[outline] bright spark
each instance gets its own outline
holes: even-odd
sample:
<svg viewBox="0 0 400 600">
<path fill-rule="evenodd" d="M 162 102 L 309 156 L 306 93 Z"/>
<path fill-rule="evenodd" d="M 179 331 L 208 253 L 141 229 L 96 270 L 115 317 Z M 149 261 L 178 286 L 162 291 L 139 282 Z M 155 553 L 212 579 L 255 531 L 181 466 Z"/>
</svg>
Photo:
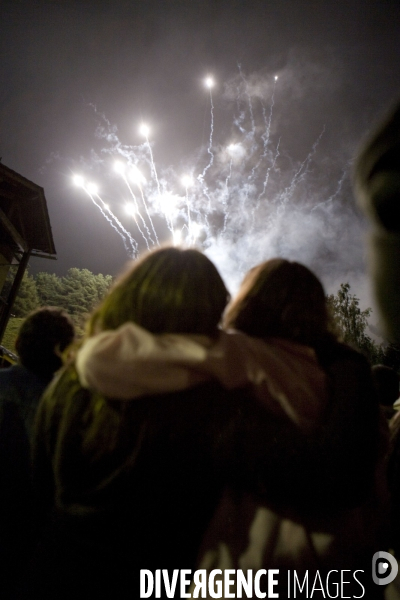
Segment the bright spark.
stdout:
<svg viewBox="0 0 400 600">
<path fill-rule="evenodd" d="M 98 193 L 98 186 L 95 184 L 90 182 L 86 185 L 86 189 L 88 193 L 94 195 Z"/>
<path fill-rule="evenodd" d="M 150 130 L 149 128 L 146 124 L 142 124 L 139 129 L 139 132 L 144 136 L 147 138 L 149 134 Z"/>
<path fill-rule="evenodd" d="M 78 186 L 79 187 L 84 187 L 85 182 L 83 177 L 80 175 L 74 175 L 73 180 L 74 184 Z"/>
<path fill-rule="evenodd" d="M 172 194 L 173 193 L 166 191 L 160 198 L 160 203 L 162 212 L 170 217 L 170 218 L 178 212 L 178 205 L 180 201 L 180 197 Z"/>
<path fill-rule="evenodd" d="M 173 236 L 174 245 L 178 245 L 181 243 L 182 239 L 182 234 L 181 230 L 176 230 L 178 231 L 174 231 Z"/>
<path fill-rule="evenodd" d="M 210 88 L 214 87 L 214 81 L 212 77 L 207 77 L 204 82 L 207 88 L 212 89 Z"/>
<path fill-rule="evenodd" d="M 125 211 L 130 215 L 132 216 L 136 214 L 137 212 L 137 210 L 134 204 L 132 203 L 127 203 L 125 207 Z"/>
<path fill-rule="evenodd" d="M 194 182 L 192 177 L 188 175 L 184 175 L 183 177 L 182 175 L 181 182 L 182 184 L 186 189 L 192 186 Z"/>
<path fill-rule="evenodd" d="M 145 183 L 146 179 L 145 178 L 138 168 L 134 165 L 131 170 L 130 175 L 131 180 L 139 186 L 144 183 Z"/>
<path fill-rule="evenodd" d="M 199 235 L 202 228 L 202 227 L 199 223 L 195 222 L 192 222 L 191 225 L 190 234 L 194 241 Z"/>
<path fill-rule="evenodd" d="M 277 81 L 278 80 L 278 76 L 276 75 L 275 74 L 274 80 Z"/>
<path fill-rule="evenodd" d="M 231 143 L 227 148 L 227 153 L 229 157 L 235 161 L 235 162 L 244 158 L 246 154 L 246 150 L 244 146 L 240 143 Z"/>
<path fill-rule="evenodd" d="M 125 165 L 124 163 L 120 161 L 116 161 L 114 164 L 114 169 L 117 173 L 124 174 L 125 170 Z"/>
</svg>

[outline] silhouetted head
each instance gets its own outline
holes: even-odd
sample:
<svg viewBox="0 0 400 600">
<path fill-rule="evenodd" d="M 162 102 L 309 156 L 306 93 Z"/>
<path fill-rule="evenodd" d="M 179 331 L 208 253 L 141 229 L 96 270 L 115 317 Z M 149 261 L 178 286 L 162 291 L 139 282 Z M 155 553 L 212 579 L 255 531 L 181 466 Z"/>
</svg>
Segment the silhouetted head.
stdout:
<svg viewBox="0 0 400 600">
<path fill-rule="evenodd" d="M 74 338 L 74 327 L 72 321 L 65 311 L 54 307 L 45 307 L 32 312 L 24 321 L 19 331 L 15 345 L 21 364 L 38 375 L 45 378 L 51 378 L 54 372 L 58 370 L 62 365 L 61 353 L 71 344 Z"/>
<path fill-rule="evenodd" d="M 99 330 L 116 329 L 124 323 L 131 321 L 154 333 L 178 333 L 215 335 L 225 307 L 229 299 L 229 294 L 215 266 L 205 255 L 194 249 L 180 249 L 173 246 L 156 250 L 146 254 L 139 260 L 134 262 L 115 284 L 100 306 L 93 314 L 89 322 L 89 336 Z"/>
<path fill-rule="evenodd" d="M 236 297 L 228 307 L 224 321 L 225 327 L 234 328 L 256 337 L 282 337 L 312 346 L 318 344 L 327 333 L 329 320 L 324 291 L 321 282 L 305 265 L 278 258 L 267 261 L 251 269 L 246 275 Z"/>
</svg>

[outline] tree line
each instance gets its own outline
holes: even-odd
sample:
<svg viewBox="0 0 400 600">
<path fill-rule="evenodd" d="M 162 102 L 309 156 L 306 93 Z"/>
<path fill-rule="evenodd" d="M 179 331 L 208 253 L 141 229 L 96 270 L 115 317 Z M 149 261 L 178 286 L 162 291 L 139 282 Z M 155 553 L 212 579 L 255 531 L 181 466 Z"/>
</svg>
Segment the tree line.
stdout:
<svg viewBox="0 0 400 600">
<path fill-rule="evenodd" d="M 368 334 L 368 319 L 372 312 L 371 307 L 361 311 L 359 300 L 356 295 L 351 293 L 351 288 L 349 283 L 342 283 L 336 294 L 327 296 L 327 301 L 335 329 L 342 341 L 361 351 L 370 360 L 371 364 L 383 364 L 391 367 L 400 373 L 400 345 L 385 342 L 379 343 L 373 340 Z"/>
<path fill-rule="evenodd" d="M 25 317 L 34 309 L 44 306 L 56 306 L 65 310 L 71 317 L 76 327 L 81 330 L 87 316 L 103 298 L 113 282 L 112 276 L 100 274 L 96 275 L 87 269 L 70 268 L 65 276 L 60 277 L 55 274 L 41 272 L 34 276 L 25 271 L 12 311 L 12 316 L 18 318 Z M 9 273 L 5 288 L 6 295 L 12 283 L 14 273 Z"/>
<path fill-rule="evenodd" d="M 26 272 L 23 278 L 13 309 L 13 317 L 23 318 L 33 310 L 41 306 L 57 306 L 67 311 L 76 325 L 78 334 L 83 333 L 84 323 L 88 315 L 107 293 L 113 281 L 112 276 L 99 274 L 95 275 L 87 269 L 70 268 L 65 276 L 61 277 L 49 273 L 41 272 L 34 276 Z M 372 312 L 370 308 L 361 311 L 359 300 L 356 295 L 351 293 L 351 287 L 349 283 L 342 283 L 337 293 L 327 296 L 327 300 L 335 330 L 343 341 L 358 349 L 368 357 L 372 364 L 385 364 L 400 371 L 400 347 L 396 345 L 376 342 L 368 334 L 368 320 Z M 13 276 L 10 272 L 6 289 L 11 286 Z"/>
</svg>

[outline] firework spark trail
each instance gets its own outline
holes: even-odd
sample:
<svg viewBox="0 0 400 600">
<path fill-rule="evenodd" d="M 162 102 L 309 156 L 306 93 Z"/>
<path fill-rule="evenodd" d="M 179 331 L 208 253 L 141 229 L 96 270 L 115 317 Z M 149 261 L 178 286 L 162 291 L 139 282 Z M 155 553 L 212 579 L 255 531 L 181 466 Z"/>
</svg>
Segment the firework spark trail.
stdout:
<svg viewBox="0 0 400 600">
<path fill-rule="evenodd" d="M 100 204 L 97 203 L 92 194 L 86 187 L 84 189 L 94 204 L 100 211 L 105 218 L 119 235 L 123 241 L 124 246 L 129 256 L 133 257 L 137 251 L 137 246 L 132 245 L 132 250 L 129 249 L 126 238 L 123 233 L 123 232 L 118 229 L 112 220 L 104 211 Z M 97 193 L 96 194 L 104 205 L 105 204 L 103 200 L 99 197 Z"/>
<path fill-rule="evenodd" d="M 233 122 L 235 126 L 239 129 L 240 133 L 244 134 L 247 132 L 246 131 L 242 125 L 244 121 L 245 117 L 245 112 L 241 107 L 240 97 L 241 95 L 240 83 L 238 83 L 236 87 L 236 103 L 237 111 L 239 115 L 238 117 L 234 117 Z"/>
<path fill-rule="evenodd" d="M 204 182 L 202 175 L 198 175 L 197 178 L 197 179 L 199 182 L 203 193 L 206 198 L 207 198 L 208 202 L 207 208 L 210 212 L 211 210 L 211 197 L 209 193 L 209 189 L 208 187 Z"/>
<path fill-rule="evenodd" d="M 136 241 L 132 236 L 129 231 L 127 231 L 119 220 L 109 207 L 100 196 L 98 193 L 96 196 L 103 204 L 103 206 L 117 225 L 117 228 L 110 220 L 107 215 L 104 215 L 111 224 L 116 231 L 120 234 L 124 242 L 124 245 L 129 254 L 130 253 L 129 248 L 125 246 L 126 242 L 126 237 L 129 241 L 134 255 L 137 255 L 138 249 L 138 245 Z"/>
<path fill-rule="evenodd" d="M 200 222 L 203 222 L 205 227 L 209 230 L 209 226 L 207 218 L 206 213 L 201 213 L 196 207 L 192 205 L 191 210 L 191 212 L 195 214 Z"/>
<path fill-rule="evenodd" d="M 188 232 L 187 241 L 188 245 L 193 245 L 198 233 L 200 229 L 198 222 L 192 220 L 191 213 L 195 213 L 198 218 L 200 222 L 204 219 L 204 215 L 198 210 L 194 204 L 191 205 L 189 199 L 189 189 L 193 184 L 193 180 L 191 176 L 184 176 L 182 179 L 182 183 L 185 188 L 185 200 L 187 212 L 187 223 L 186 228 Z"/>
<path fill-rule="evenodd" d="M 214 155 L 212 149 L 213 142 L 214 124 L 214 108 L 212 96 L 212 91 L 210 86 L 209 94 L 210 93 L 211 116 L 210 133 L 208 151 L 209 156 L 210 154 L 210 159 L 209 163 L 204 170 L 202 174 L 203 179 L 208 169 L 212 166 L 214 159 Z"/>
<path fill-rule="evenodd" d="M 209 231 L 211 230 L 210 225 L 209 223 L 207 214 L 204 214 L 204 221 L 206 230 Z"/>
<path fill-rule="evenodd" d="M 233 104 L 232 125 L 234 138 L 226 143 L 218 139 L 214 121 L 214 113 L 217 105 L 210 89 L 211 123 L 207 152 L 205 146 L 193 154 L 193 159 L 188 167 L 190 173 L 196 172 L 194 188 L 176 191 L 176 181 L 180 177 L 173 167 L 160 168 L 155 162 L 148 134 L 140 146 L 124 146 L 118 138 L 117 129 L 105 119 L 96 136 L 106 141 L 105 147 L 92 158 L 96 167 L 103 167 L 106 161 L 98 159 L 102 152 L 112 156 L 119 155 L 124 157 L 128 165 L 144 166 L 150 175 L 145 187 L 139 187 L 147 217 L 137 209 L 141 203 L 137 190 L 125 180 L 137 210 L 135 223 L 148 248 L 165 238 L 167 231 L 165 225 L 159 231 L 158 220 L 152 221 L 156 213 L 165 219 L 174 243 L 199 244 L 226 274 L 222 263 L 229 264 L 230 275 L 236 280 L 245 270 L 269 256 L 279 253 L 293 256 L 293 252 L 298 252 L 298 230 L 310 223 L 319 227 L 326 216 L 324 211 L 314 212 L 320 205 L 329 205 L 329 214 L 336 214 L 345 176 L 344 172 L 334 190 L 323 171 L 317 175 L 314 153 L 320 152 L 319 143 L 325 130 L 320 135 L 302 163 L 291 161 L 290 152 L 284 143 L 286 137 L 275 134 L 277 114 L 277 80 L 263 79 L 260 84 L 253 74 L 247 83 L 239 64 L 239 72 L 225 88 L 225 98 Z M 318 249 L 303 253 L 302 246 L 299 256 L 310 262 L 318 255 Z M 316 188 L 322 181 L 327 201 L 320 203 L 321 195 Z M 269 90 L 266 101 L 259 99 L 260 89 Z M 203 164 L 196 162 L 195 156 L 202 157 Z M 289 141 L 294 135 L 289 130 Z M 139 237 L 140 247 L 145 246 Z M 284 114 L 283 121 L 285 126 L 287 121 Z"/>
<path fill-rule="evenodd" d="M 172 218 L 165 210 L 162 206 L 163 201 L 161 200 L 160 199 L 159 204 L 160 210 L 157 212 L 161 212 L 161 213 L 165 219 L 167 226 L 173 237 L 175 236 L 176 231 L 173 224 Z"/>
<path fill-rule="evenodd" d="M 197 176 L 197 180 L 198 180 L 202 188 L 203 193 L 207 197 L 208 201 L 208 210 L 211 210 L 211 198 L 208 192 L 208 186 L 205 184 L 204 179 L 207 172 L 213 164 L 214 160 L 214 154 L 212 148 L 213 143 L 214 123 L 214 108 L 212 96 L 212 89 L 214 82 L 212 78 L 208 77 L 205 82 L 205 85 L 209 88 L 211 109 L 210 110 L 211 114 L 210 135 L 209 139 L 209 143 L 207 151 L 210 156 L 209 162 L 204 169 L 202 173 Z"/>
<path fill-rule="evenodd" d="M 141 193 L 142 201 L 150 223 L 157 243 L 159 246 L 160 244 L 154 225 L 146 203 L 142 187 L 141 187 L 140 183 L 138 183 L 138 187 Z"/>
<path fill-rule="evenodd" d="M 229 185 L 229 182 L 232 175 L 232 168 L 233 160 L 234 159 L 230 158 L 229 168 L 229 172 L 226 178 L 225 183 L 225 187 L 228 194 Z"/>
<path fill-rule="evenodd" d="M 264 195 L 265 194 L 268 183 L 271 170 L 275 168 L 276 162 L 280 154 L 279 149 L 281 138 L 279 138 L 273 160 L 271 164 L 268 168 L 266 172 L 266 175 L 263 184 L 263 189 L 261 193 L 259 195 L 256 201 L 256 211 L 259 208 L 261 199 Z"/>
<path fill-rule="evenodd" d="M 247 179 L 249 184 L 246 188 L 245 197 L 242 203 L 242 209 L 248 198 L 249 189 L 251 189 L 251 184 L 255 182 L 256 174 L 260 166 L 263 162 L 267 155 L 270 136 L 271 125 L 272 121 L 276 83 L 279 76 L 275 76 L 273 85 L 269 115 L 268 120 L 266 114 L 266 109 L 261 101 L 263 118 L 265 126 L 265 130 L 261 137 L 263 144 L 263 151 L 256 163 L 253 167 Z M 254 230 L 256 214 L 260 205 L 260 200 L 266 189 L 268 183 L 270 172 L 275 166 L 277 157 L 279 156 L 279 152 L 276 152 L 271 164 L 268 168 L 263 184 L 263 188 L 255 203 L 252 204 L 251 211 L 251 220 L 250 233 Z M 249 99 L 249 104 L 250 116 L 252 124 L 253 137 L 255 134 L 255 121 L 250 98 L 247 89 L 247 83 L 241 71 L 240 64 L 239 67 L 240 75 L 246 87 L 246 93 Z M 256 150 L 257 144 L 256 140 L 254 140 L 252 151 Z M 226 224 L 224 222 L 224 232 L 226 228 Z"/>
<path fill-rule="evenodd" d="M 120 148 L 121 143 L 117 135 L 118 130 L 116 126 L 111 124 L 111 123 L 107 118 L 104 113 L 98 110 L 95 104 L 89 102 L 89 106 L 94 110 L 95 114 L 99 116 L 107 125 L 107 131 L 102 125 L 98 125 L 95 133 L 96 137 L 106 139 L 110 143 L 114 143 L 116 148 Z"/>
<path fill-rule="evenodd" d="M 343 184 L 346 178 L 348 173 L 348 168 L 344 168 L 341 177 L 338 182 L 337 187 L 335 191 L 328 199 L 324 201 L 319 203 L 312 208 L 311 211 L 312 212 L 322 207 L 327 205 L 337 198 L 339 195 L 342 189 Z"/>
<path fill-rule="evenodd" d="M 87 188 L 83 188 L 88 195 L 94 204 L 100 211 L 105 218 L 124 240 L 126 243 L 126 239 L 122 233 L 115 225 L 112 220 L 104 211 L 101 205 L 96 202 L 93 195 L 92 194 Z M 104 203 L 98 195 L 99 194 L 96 194 L 100 199 L 103 203 L 104 205 Z"/>
<path fill-rule="evenodd" d="M 171 215 L 169 214 L 167 201 L 169 194 L 168 183 L 164 177 L 162 177 L 160 183 L 160 188 L 161 194 L 157 196 L 157 201 L 152 200 L 152 193 L 147 201 L 149 201 L 154 211 L 165 219 L 167 227 L 171 233 L 174 240 L 176 239 L 176 231 L 173 224 Z"/>
<path fill-rule="evenodd" d="M 141 130 L 146 139 L 146 143 L 149 153 L 150 157 L 150 161 L 151 171 L 153 175 L 157 185 L 158 197 L 161 198 L 161 192 L 159 180 L 155 163 L 150 143 L 148 137 L 148 129 L 146 125 L 142 125 Z M 169 229 L 174 237 L 175 234 L 173 224 L 168 215 L 163 211 L 163 215 L 166 221 L 168 229 Z M 151 222 L 152 228 L 158 243 L 158 239 L 152 222 L 149 214 L 147 208 L 145 203 L 146 211 Z"/>
<path fill-rule="evenodd" d="M 187 209 L 187 215 L 188 223 L 187 221 L 188 235 L 190 239 L 191 231 L 191 226 L 192 228 L 191 221 L 190 207 L 189 200 L 188 189 L 186 186 L 186 194 L 185 194 Z"/>
<path fill-rule="evenodd" d="M 251 133 L 254 138 L 255 135 L 255 122 L 254 118 L 252 105 L 251 98 L 248 92 L 248 85 L 246 80 L 242 72 L 240 63 L 238 63 L 238 67 L 240 75 L 245 87 L 245 94 L 247 97 L 249 108 L 250 118 L 252 127 L 251 129 Z"/>
<path fill-rule="evenodd" d="M 258 211 L 260 207 L 261 202 L 261 198 L 265 195 L 268 184 L 271 171 L 275 168 L 276 162 L 280 154 L 279 151 L 279 147 L 281 139 L 279 138 L 274 156 L 271 164 L 267 169 L 265 178 L 263 184 L 263 188 L 258 196 L 254 205 L 253 211 L 252 226 L 251 231 L 255 230 L 254 229 L 255 223 L 255 215 Z"/>
<path fill-rule="evenodd" d="M 241 111 L 239 117 L 234 118 L 234 125 L 239 129 L 240 133 L 245 134 L 246 132 L 244 128 L 241 124 L 243 121 L 245 116 L 245 112 L 243 111 Z"/>
<path fill-rule="evenodd" d="M 227 200 L 229 197 L 229 182 L 232 175 L 232 168 L 233 160 L 231 157 L 229 165 L 229 171 L 227 176 L 225 180 L 225 191 L 222 202 L 224 206 L 224 219 L 223 226 L 221 231 L 221 235 L 223 235 L 226 231 L 227 222 L 229 213 L 228 212 L 228 204 Z"/>
<path fill-rule="evenodd" d="M 281 195 L 281 203 L 286 204 L 292 196 L 295 188 L 299 181 L 303 181 L 308 171 L 308 167 L 311 161 L 311 160 L 317 149 L 320 141 L 322 137 L 325 132 L 325 125 L 322 131 L 317 139 L 314 143 L 310 152 L 304 160 L 294 175 L 290 184 L 284 191 Z"/>
<path fill-rule="evenodd" d="M 278 75 L 275 75 L 272 93 L 268 121 L 266 115 L 266 110 L 262 102 L 262 112 L 265 125 L 265 130 L 261 137 L 263 144 L 264 150 L 255 166 L 252 170 L 252 175 L 253 177 L 263 160 L 267 156 L 270 134 L 273 112 L 276 83 L 278 79 Z M 254 227 L 255 212 L 256 213 L 259 207 L 259 201 L 261 197 L 265 192 L 269 177 L 270 170 L 275 166 L 277 156 L 275 155 L 272 163 L 267 170 L 267 174 L 264 180 L 263 191 L 258 197 L 252 212 L 252 222 Z"/>
<path fill-rule="evenodd" d="M 136 218 L 135 214 L 133 214 L 135 222 L 138 228 L 138 229 L 145 241 L 148 249 L 150 249 L 149 242 L 154 243 L 154 241 L 152 240 L 150 232 L 139 210 L 139 209 L 136 197 L 125 175 L 123 173 L 122 176 L 127 186 L 134 201 L 136 211 L 141 220 L 144 227 L 148 235 L 148 239 L 144 234 Z"/>
<path fill-rule="evenodd" d="M 109 207 L 99 195 L 95 184 L 91 183 L 85 184 L 84 178 L 80 175 L 75 175 L 73 178 L 75 184 L 86 192 L 94 204 L 100 211 L 105 218 L 120 236 L 123 242 L 125 249 L 130 257 L 136 256 L 138 251 L 138 244 L 132 237 L 129 232 L 126 231 L 116 217 L 112 212 Z M 103 207 L 95 201 L 94 196 L 96 196 L 102 204 Z M 133 249 L 130 250 L 127 242 L 127 237 L 129 240 Z M 113 219 L 120 228 L 119 230 L 113 221 Z M 110 216 L 107 215 L 103 208 L 108 212 Z"/>
<path fill-rule="evenodd" d="M 265 131 L 260 138 L 264 141 L 263 142 L 264 151 L 260 157 L 258 162 L 252 171 L 252 175 L 256 171 L 263 160 L 267 155 L 269 142 L 273 111 L 274 103 L 274 97 L 276 85 L 277 78 L 279 77 L 275 76 L 274 81 L 273 90 L 271 98 L 271 102 L 269 116 L 267 121 L 266 114 L 266 110 L 262 102 L 262 110 L 263 118 L 265 125 Z M 264 194 L 268 182 L 270 170 L 275 166 L 277 156 L 276 154 L 272 164 L 267 170 L 267 175 L 264 180 L 263 191 L 258 197 L 257 201 L 259 201 L 260 197 Z M 259 203 L 257 202 L 255 208 L 255 212 L 258 209 Z M 254 210 L 253 212 L 253 219 L 254 217 Z M 279 148 L 279 141 L 278 146 Z"/>
<path fill-rule="evenodd" d="M 200 211 L 196 206 L 195 202 L 190 203 L 189 198 L 189 188 L 194 184 L 193 179 L 189 176 L 185 176 L 182 178 L 182 182 L 185 188 L 185 199 L 187 218 L 187 225 L 186 227 L 190 236 L 192 236 L 194 229 L 193 225 L 198 224 L 192 218 L 192 214 L 195 214 L 199 222 L 205 222 L 205 217 L 206 213 Z M 195 191 L 194 194 L 195 197 Z"/>
<path fill-rule="evenodd" d="M 160 195 L 160 186 L 156 168 L 151 147 L 151 146 L 147 137 L 146 135 L 146 141 L 150 156 L 152 171 L 153 174 L 157 185 L 158 194 Z"/>
<path fill-rule="evenodd" d="M 191 245 L 191 241 L 193 233 L 192 230 L 192 220 L 190 214 L 189 193 L 188 189 L 186 187 L 186 196 L 185 194 L 186 200 L 188 223 L 187 221 L 188 238 L 187 236 L 189 246 Z"/>
<path fill-rule="evenodd" d="M 274 100 L 276 85 L 277 79 L 278 81 L 278 76 L 275 76 L 274 79 L 273 89 L 271 99 L 270 110 L 269 115 L 268 122 L 265 122 L 266 115 L 265 114 L 265 110 L 263 106 L 263 111 L 264 121 L 266 125 L 266 130 L 262 136 L 261 136 L 264 142 L 264 147 L 266 151 L 269 142 L 271 126 L 272 121 L 273 111 L 275 100 Z"/>
</svg>

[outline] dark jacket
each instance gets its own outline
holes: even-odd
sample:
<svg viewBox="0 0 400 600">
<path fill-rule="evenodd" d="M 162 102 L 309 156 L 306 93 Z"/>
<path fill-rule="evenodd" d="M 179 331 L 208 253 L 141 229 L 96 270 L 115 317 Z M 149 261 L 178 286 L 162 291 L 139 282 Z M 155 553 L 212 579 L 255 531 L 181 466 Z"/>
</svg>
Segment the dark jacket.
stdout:
<svg viewBox="0 0 400 600">
<path fill-rule="evenodd" d="M 1 596 L 4 600 L 13 599 L 16 586 L 22 577 L 24 572 L 31 547 L 31 526 L 32 496 L 30 472 L 30 450 L 28 437 L 16 403 L 0 400 L 0 582 L 0 588 Z"/>
<path fill-rule="evenodd" d="M 296 574 L 303 580 L 306 575 L 313 581 L 318 571 L 323 581 L 332 572 L 364 570 L 360 577 L 367 598 L 376 600 L 382 598 L 383 590 L 372 582 L 370 569 L 371 559 L 374 553 L 387 548 L 388 502 L 385 478 L 385 456 L 388 428 L 384 416 L 380 415 L 370 368 L 365 358 L 347 346 L 332 342 L 317 351 L 327 373 L 330 399 L 325 418 L 313 436 L 307 449 L 307 444 L 294 455 L 290 479 L 279 483 L 283 495 L 276 502 L 259 488 L 244 487 L 240 478 L 225 490 L 205 534 L 197 565 L 197 569 L 254 569 L 278 569 L 280 573 L 278 592 L 280 597 L 289 597 L 287 572 Z M 359 597 L 364 590 L 357 581 L 351 580 L 344 593 L 350 597 Z M 263 455 L 257 448 L 258 436 L 254 435 L 253 449 L 255 463 Z M 264 481 L 264 486 L 271 485 L 275 487 L 280 478 L 276 476 Z M 304 489 L 303 495 L 296 496 L 297 488 Z M 278 460 L 275 465 L 280 468 L 282 463 Z"/>
<path fill-rule="evenodd" d="M 9 368 L 0 370 L 0 568 L 1 594 L 3 598 L 14 598 L 15 586 L 22 576 L 31 547 L 32 537 L 32 497 L 30 463 L 30 439 L 32 435 L 34 418 L 40 398 L 49 381 L 40 377 L 21 365 L 15 365 Z"/>
<path fill-rule="evenodd" d="M 36 374 L 22 365 L 14 365 L 8 368 L 0 370 L 0 402 L 9 401 L 15 403 L 24 422 L 29 438 L 32 435 L 33 425 L 37 407 L 40 399 L 51 378 L 46 378 L 40 377 Z"/>
</svg>

